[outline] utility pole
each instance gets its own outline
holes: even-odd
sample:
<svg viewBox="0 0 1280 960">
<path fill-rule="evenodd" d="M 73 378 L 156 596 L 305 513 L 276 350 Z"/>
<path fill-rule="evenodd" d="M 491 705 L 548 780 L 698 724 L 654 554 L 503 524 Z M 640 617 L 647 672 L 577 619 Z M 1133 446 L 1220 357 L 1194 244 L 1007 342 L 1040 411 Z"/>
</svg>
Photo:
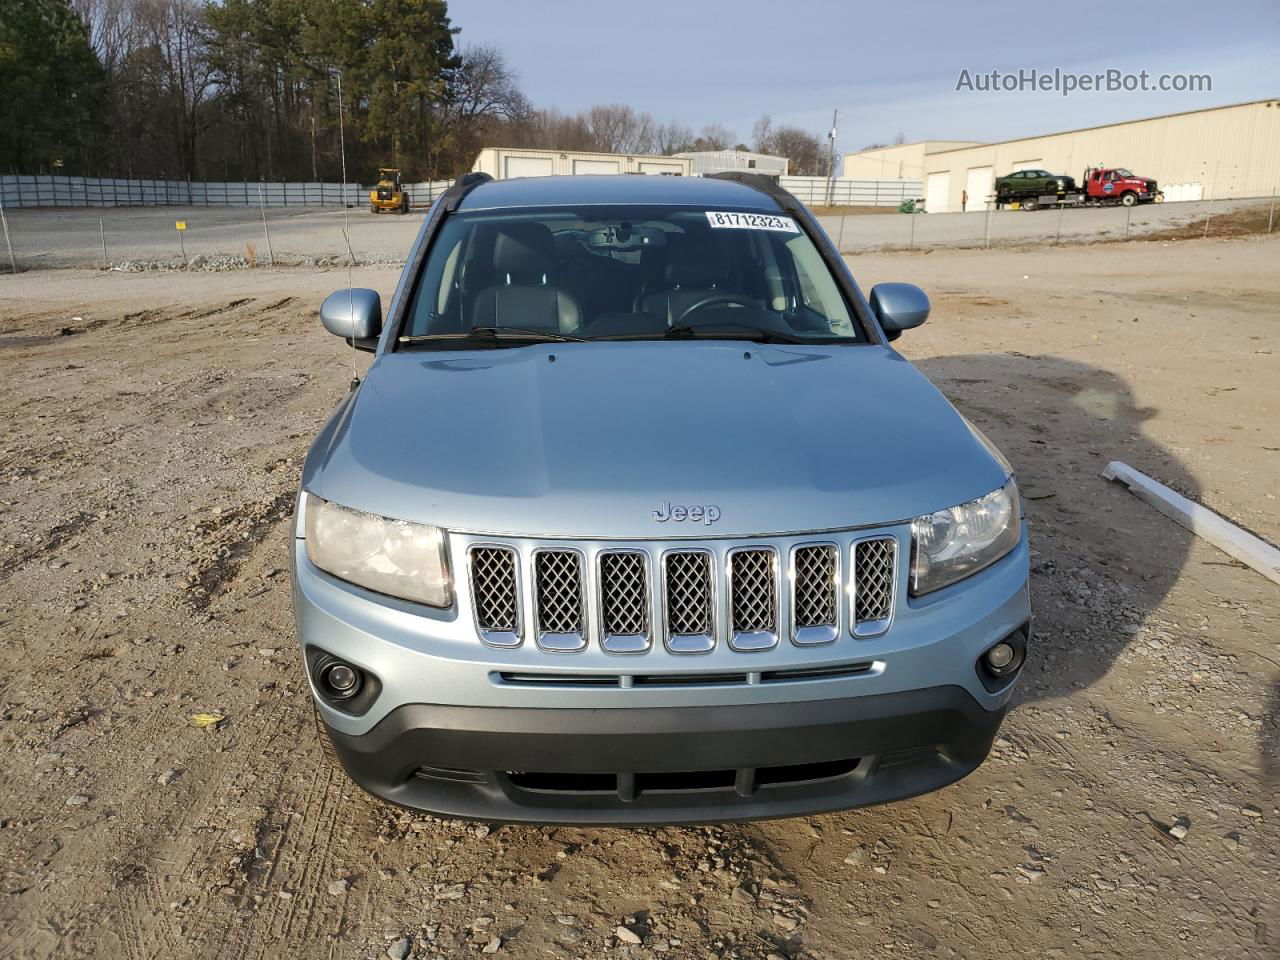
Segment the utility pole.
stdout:
<svg viewBox="0 0 1280 960">
<path fill-rule="evenodd" d="M 833 117 L 832 126 L 828 136 L 829 142 L 828 173 L 829 186 L 828 191 L 828 205 L 832 204 L 834 200 L 834 181 L 835 177 L 834 168 L 835 147 L 837 132 L 838 110 L 833 110 Z"/>
</svg>

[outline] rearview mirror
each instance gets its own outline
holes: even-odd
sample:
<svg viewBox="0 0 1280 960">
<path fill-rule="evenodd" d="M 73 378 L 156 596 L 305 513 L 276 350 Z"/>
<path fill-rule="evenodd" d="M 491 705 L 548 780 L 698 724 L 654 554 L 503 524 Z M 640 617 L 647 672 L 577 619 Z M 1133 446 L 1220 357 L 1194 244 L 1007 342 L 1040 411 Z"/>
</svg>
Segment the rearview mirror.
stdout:
<svg viewBox="0 0 1280 960">
<path fill-rule="evenodd" d="M 930 312 L 930 302 L 925 292 L 913 284 L 899 283 L 881 283 L 872 288 L 869 300 L 871 308 L 876 315 L 889 341 L 895 340 L 905 330 L 920 326 L 925 322 Z"/>
<path fill-rule="evenodd" d="M 358 349 L 375 351 L 382 328 L 382 314 L 380 297 L 377 291 L 364 288 L 349 288 L 335 292 L 326 298 L 320 309 L 320 319 L 326 330 L 349 341 Z"/>
</svg>

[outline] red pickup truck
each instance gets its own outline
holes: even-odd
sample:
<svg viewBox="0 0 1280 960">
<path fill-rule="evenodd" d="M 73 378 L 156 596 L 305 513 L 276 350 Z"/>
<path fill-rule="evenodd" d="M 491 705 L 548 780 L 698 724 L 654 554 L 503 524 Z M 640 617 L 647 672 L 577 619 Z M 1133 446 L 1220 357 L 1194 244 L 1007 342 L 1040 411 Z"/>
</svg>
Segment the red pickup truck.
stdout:
<svg viewBox="0 0 1280 960">
<path fill-rule="evenodd" d="M 1090 204 L 1120 203 L 1126 206 L 1147 202 L 1162 202 L 1164 198 L 1155 180 L 1137 176 L 1125 168 L 1090 168 L 1085 170 L 1082 182 L 1084 186 L 1084 202 Z"/>
</svg>

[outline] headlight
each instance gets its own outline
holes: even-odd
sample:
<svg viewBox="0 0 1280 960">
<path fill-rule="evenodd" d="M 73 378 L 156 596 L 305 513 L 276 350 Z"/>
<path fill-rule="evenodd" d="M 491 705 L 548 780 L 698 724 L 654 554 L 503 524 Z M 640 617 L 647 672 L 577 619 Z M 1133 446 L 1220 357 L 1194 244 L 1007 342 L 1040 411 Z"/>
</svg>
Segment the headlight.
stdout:
<svg viewBox="0 0 1280 960">
<path fill-rule="evenodd" d="M 453 597 L 452 584 L 446 556 L 444 532 L 438 527 L 406 521 L 389 519 L 350 508 L 307 494 L 305 513 L 305 540 L 308 558 L 317 567 L 339 578 L 377 592 L 437 607 L 450 607 Z"/>
<path fill-rule="evenodd" d="M 912 522 L 912 546 L 910 592 L 914 597 L 933 591 L 967 577 L 1006 555 L 1018 544 L 1021 534 L 1020 502 L 1015 482 L 1011 478 L 1004 486 L 976 500 L 917 518 Z"/>
</svg>

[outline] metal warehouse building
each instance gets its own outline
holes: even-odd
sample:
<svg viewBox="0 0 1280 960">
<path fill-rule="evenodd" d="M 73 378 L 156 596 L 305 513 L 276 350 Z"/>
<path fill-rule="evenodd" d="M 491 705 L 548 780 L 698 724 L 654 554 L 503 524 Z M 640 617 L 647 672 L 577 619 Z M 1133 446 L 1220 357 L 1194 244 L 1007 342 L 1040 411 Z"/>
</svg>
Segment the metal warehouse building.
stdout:
<svg viewBox="0 0 1280 960">
<path fill-rule="evenodd" d="M 584 174 L 646 174 L 689 175 L 691 171 L 690 161 L 679 157 L 640 155 L 628 155 L 572 151 L 502 148 L 490 147 L 480 151 L 472 168 L 474 172 L 488 173 L 496 179 L 507 179 L 519 177 Z"/>
<path fill-rule="evenodd" d="M 1270 196 L 1280 185 L 1280 99 L 1270 99 L 988 144 L 929 141 L 870 150 L 845 157 L 844 177 L 918 177 L 924 181 L 926 208 L 930 213 L 960 211 L 962 192 L 968 192 L 967 210 L 982 209 L 992 192 L 994 178 L 1022 169 L 1041 168 L 1079 178 L 1087 166 L 1127 167 L 1138 175 L 1156 179 L 1167 200 L 1221 199 Z"/>
<path fill-rule="evenodd" d="M 898 179 L 923 180 L 925 171 L 925 157 L 934 153 L 964 147 L 980 145 L 980 141 L 941 140 L 937 141 L 923 141 L 869 149 L 853 154 L 846 155 L 843 160 L 842 177 L 852 179 L 875 180 Z"/>
<path fill-rule="evenodd" d="M 690 160 L 693 174 L 704 174 L 731 171 L 742 171 L 759 173 L 772 176 L 787 176 L 789 168 L 789 158 L 737 150 L 727 149 L 715 151 L 697 151 L 676 153 L 672 156 Z"/>
</svg>

